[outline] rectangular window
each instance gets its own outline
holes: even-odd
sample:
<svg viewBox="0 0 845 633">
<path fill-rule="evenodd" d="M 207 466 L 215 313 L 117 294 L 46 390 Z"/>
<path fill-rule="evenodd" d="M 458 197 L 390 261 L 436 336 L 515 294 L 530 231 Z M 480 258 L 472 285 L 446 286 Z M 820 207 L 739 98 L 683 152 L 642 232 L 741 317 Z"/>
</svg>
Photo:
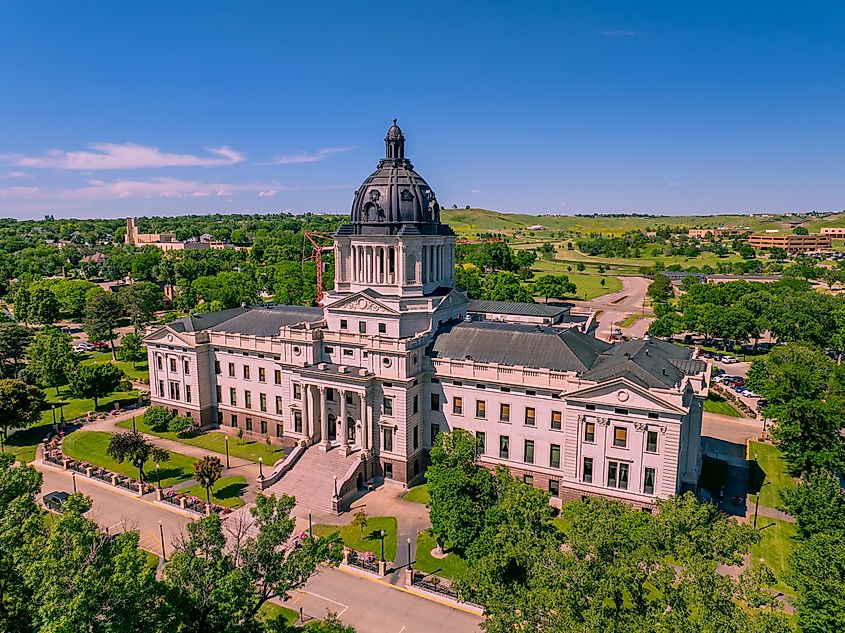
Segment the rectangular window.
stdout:
<svg viewBox="0 0 845 633">
<path fill-rule="evenodd" d="M 593 458 L 585 457 L 583 461 L 583 467 L 582 478 L 583 482 L 588 483 L 592 483 L 593 479 Z"/>
<path fill-rule="evenodd" d="M 486 444 L 486 436 L 485 432 L 479 431 L 476 432 L 477 450 L 477 454 L 481 455 L 485 454 Z"/>
<path fill-rule="evenodd" d="M 184 374 L 186 375 L 190 375 L 190 361 L 186 360 L 183 361 L 184 370 Z"/>
<path fill-rule="evenodd" d="M 531 407 L 526 407 L 525 412 L 525 419 L 524 424 L 530 426 L 535 426 L 536 420 L 536 412 L 535 408 Z"/>
<path fill-rule="evenodd" d="M 453 413 L 459 415 L 463 415 L 463 401 L 462 397 L 457 396 L 453 398 Z"/>
<path fill-rule="evenodd" d="M 334 402 L 335 400 L 335 390 L 331 388 L 327 388 L 326 391 L 326 398 L 328 402 Z"/>
<path fill-rule="evenodd" d="M 550 466 L 553 468 L 560 468 L 560 456 L 561 452 L 560 445 L 556 444 L 550 444 Z"/>
<path fill-rule="evenodd" d="M 413 397 L 412 404 L 412 414 L 414 414 L 418 413 L 419 407 L 419 400 L 418 395 L 414 395 Z"/>
<path fill-rule="evenodd" d="M 191 386 L 188 384 L 185 385 L 185 390 L 186 402 L 190 403 L 191 401 L 192 403 Z"/>
<path fill-rule="evenodd" d="M 243 377 L 246 381 L 250 379 L 250 368 L 248 365 L 244 365 L 243 368 Z"/>
<path fill-rule="evenodd" d="M 345 395 L 346 404 L 350 406 L 353 402 L 353 396 L 352 392 L 346 392 Z"/>
<path fill-rule="evenodd" d="M 621 408 L 615 408 L 614 410 L 616 414 L 622 415 L 626 415 L 629 413 L 627 409 Z"/>
<path fill-rule="evenodd" d="M 238 423 L 237 415 L 236 414 L 232 414 L 230 420 L 230 425 L 233 427 L 237 427 Z"/>
<path fill-rule="evenodd" d="M 647 431 L 646 436 L 646 452 L 656 453 L 658 449 L 658 433 L 655 431 Z"/>
<path fill-rule="evenodd" d="M 486 402 L 482 400 L 476 400 L 476 418 L 486 418 Z"/>
<path fill-rule="evenodd" d="M 393 464 L 389 462 L 384 462 L 383 467 L 384 477 L 387 479 L 393 479 Z"/>
<path fill-rule="evenodd" d="M 525 463 L 532 464 L 534 463 L 534 440 L 524 440 L 524 458 L 523 460 Z"/>
<path fill-rule="evenodd" d="M 533 475 L 528 474 L 524 474 L 523 477 L 523 483 L 532 486 L 534 482 Z"/>
<path fill-rule="evenodd" d="M 245 390 L 244 394 L 245 396 L 244 401 L 245 399 L 245 408 L 250 409 L 251 409 L 252 400 L 251 399 L 251 393 L 249 390 Z"/>
<path fill-rule="evenodd" d="M 393 451 L 393 428 L 383 428 L 383 449 L 386 451 Z"/>
<path fill-rule="evenodd" d="M 169 366 L 170 372 L 175 373 L 177 370 L 176 363 L 176 359 L 174 358 L 170 358 L 169 361 Z"/>
<path fill-rule="evenodd" d="M 343 356 L 347 357 L 351 357 L 354 355 L 354 351 L 351 349 L 346 348 L 342 350 Z"/>
<path fill-rule="evenodd" d="M 228 376 L 231 377 L 235 377 L 235 367 L 234 363 L 228 363 Z"/>
<path fill-rule="evenodd" d="M 623 427 L 614 427 L 613 447 L 625 448 L 627 445 L 627 429 Z"/>
<path fill-rule="evenodd" d="M 646 467 L 644 473 L 644 477 L 643 492 L 646 494 L 654 494 L 655 478 L 655 468 Z"/>
<path fill-rule="evenodd" d="M 179 383 L 174 381 L 170 381 L 169 386 L 169 391 L 170 399 L 175 400 L 180 400 L 180 387 Z"/>
<path fill-rule="evenodd" d="M 324 349 L 326 354 L 330 355 L 334 353 L 334 351 L 333 347 L 329 346 L 325 346 L 325 348 Z"/>
<path fill-rule="evenodd" d="M 164 381 L 163 380 L 159 380 L 159 396 L 163 398 L 165 395 Z"/>
<path fill-rule="evenodd" d="M 261 432 L 263 435 L 267 435 L 267 423 L 265 420 L 261 420 L 260 424 L 261 428 Z"/>
<path fill-rule="evenodd" d="M 378 323 L 378 332 L 382 334 L 386 333 L 386 324 L 384 323 Z"/>
<path fill-rule="evenodd" d="M 278 423 L 275 425 L 276 433 L 276 437 L 283 437 L 283 425 Z"/>
<path fill-rule="evenodd" d="M 585 422 L 584 431 L 584 442 L 595 443 L 595 422 Z"/>
<path fill-rule="evenodd" d="M 551 411 L 551 429 L 556 430 L 561 430 L 562 426 L 562 415 L 560 411 Z"/>
<path fill-rule="evenodd" d="M 627 490 L 628 486 L 628 482 L 629 464 L 621 462 L 609 461 L 608 464 L 608 472 L 607 483 L 608 487 L 616 488 L 624 490 Z"/>
<path fill-rule="evenodd" d="M 266 412 L 267 408 L 267 399 L 266 394 L 260 392 L 259 397 L 259 407 L 261 411 Z"/>
<path fill-rule="evenodd" d="M 294 422 L 294 431 L 297 433 L 302 433 L 303 424 L 302 423 L 302 412 L 298 410 L 294 410 L 293 414 Z"/>
<path fill-rule="evenodd" d="M 413 438 L 413 448 L 417 450 L 419 442 L 418 431 L 418 427 L 414 425 L 412 434 Z"/>
<path fill-rule="evenodd" d="M 340 322 L 340 329 L 342 329 L 344 330 L 348 329 L 348 321 L 345 319 L 341 319 Z"/>
<path fill-rule="evenodd" d="M 265 368 L 261 367 L 258 370 L 258 378 L 259 382 L 263 382 L 262 383 L 266 381 L 266 373 Z"/>
<path fill-rule="evenodd" d="M 293 398 L 297 400 L 301 400 L 302 398 L 302 392 L 301 385 L 298 383 L 294 383 L 293 386 Z"/>
<path fill-rule="evenodd" d="M 440 395 L 437 393 L 431 393 L 431 411 L 440 411 Z"/>
<path fill-rule="evenodd" d="M 595 405 L 591 404 L 586 404 L 585 406 L 587 410 L 594 410 L 596 409 Z"/>
<path fill-rule="evenodd" d="M 509 422 L 510 412 L 510 405 L 506 403 L 500 403 L 500 421 L 505 423 Z"/>
<path fill-rule="evenodd" d="M 236 406 L 237 402 L 236 392 L 236 388 L 232 387 L 231 386 L 229 395 L 230 397 L 230 405 L 235 406 Z"/>
<path fill-rule="evenodd" d="M 219 404 L 222 400 L 222 388 L 220 385 L 216 385 L 216 400 Z"/>
<path fill-rule="evenodd" d="M 659 419 L 659 414 L 656 412 L 648 412 L 648 418 L 653 419 Z"/>
<path fill-rule="evenodd" d="M 278 415 L 282 413 L 283 405 L 282 397 L 280 396 L 276 396 L 275 399 L 275 411 Z"/>
<path fill-rule="evenodd" d="M 389 416 L 393 416 L 393 399 L 390 397 L 383 397 L 383 410 L 385 415 Z"/>
<path fill-rule="evenodd" d="M 366 326 L 366 322 L 362 321 L 360 321 L 358 325 L 359 325 L 359 333 L 364 334 L 365 334 L 367 330 Z"/>
<path fill-rule="evenodd" d="M 215 374 L 220 375 L 221 373 L 221 366 L 219 361 L 215 360 L 214 363 L 215 370 Z"/>
<path fill-rule="evenodd" d="M 548 490 L 551 497 L 555 498 L 559 497 L 559 490 L 560 484 L 558 480 L 552 480 L 550 479 L 548 483 Z"/>
<path fill-rule="evenodd" d="M 156 360 L 157 368 L 158 370 L 162 370 L 163 369 L 162 362 L 162 357 L 161 355 L 157 355 Z"/>
<path fill-rule="evenodd" d="M 430 428 L 431 430 L 431 435 L 430 442 L 433 447 L 436 438 L 440 431 L 440 426 L 441 425 L 432 423 Z"/>
<path fill-rule="evenodd" d="M 509 459 L 509 436 L 500 436 L 499 458 L 504 459 Z"/>
<path fill-rule="evenodd" d="M 279 385 L 281 384 L 281 370 L 274 370 L 274 384 Z"/>
<path fill-rule="evenodd" d="M 252 419 L 250 417 L 246 417 L 248 418 L 245 418 L 245 422 L 246 430 L 251 432 L 253 429 L 252 423 Z"/>
</svg>

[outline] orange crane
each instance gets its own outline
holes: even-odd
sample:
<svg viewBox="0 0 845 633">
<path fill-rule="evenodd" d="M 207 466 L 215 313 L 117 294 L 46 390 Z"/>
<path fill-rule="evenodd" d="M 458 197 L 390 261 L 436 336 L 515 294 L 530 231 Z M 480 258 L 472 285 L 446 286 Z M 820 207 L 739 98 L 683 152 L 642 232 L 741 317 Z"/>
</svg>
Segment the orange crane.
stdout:
<svg viewBox="0 0 845 633">
<path fill-rule="evenodd" d="M 315 261 L 316 265 L 316 299 L 317 305 L 321 304 L 324 294 L 322 279 L 325 265 L 322 256 L 323 252 L 333 252 L 333 246 L 322 246 L 316 241 L 319 239 L 330 239 L 329 237 L 313 232 L 303 232 L 302 266 L 303 272 L 306 261 Z M 306 245 L 310 242 L 311 246 L 311 250 L 310 254 L 306 255 Z"/>
</svg>

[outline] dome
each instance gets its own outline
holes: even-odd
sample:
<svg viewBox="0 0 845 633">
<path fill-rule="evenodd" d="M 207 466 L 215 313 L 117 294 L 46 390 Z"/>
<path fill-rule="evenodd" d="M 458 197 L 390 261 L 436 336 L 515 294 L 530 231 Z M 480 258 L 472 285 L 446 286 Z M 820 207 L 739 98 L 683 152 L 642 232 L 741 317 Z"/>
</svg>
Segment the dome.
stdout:
<svg viewBox="0 0 845 633">
<path fill-rule="evenodd" d="M 430 186 L 414 169 L 412 164 L 404 155 L 404 136 L 395 119 L 385 138 L 386 157 L 380 160 L 377 168 L 356 191 L 351 214 L 351 220 L 356 233 L 381 234 L 413 233 L 434 234 L 442 233 L 445 227 L 440 224 L 440 207 Z"/>
</svg>

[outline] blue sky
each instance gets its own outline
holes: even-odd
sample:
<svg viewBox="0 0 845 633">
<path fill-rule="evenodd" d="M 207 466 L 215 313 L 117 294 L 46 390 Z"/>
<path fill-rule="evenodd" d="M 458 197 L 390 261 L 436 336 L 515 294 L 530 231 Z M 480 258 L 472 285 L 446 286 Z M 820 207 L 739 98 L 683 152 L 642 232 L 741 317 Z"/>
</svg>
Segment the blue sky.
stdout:
<svg viewBox="0 0 845 633">
<path fill-rule="evenodd" d="M 407 136 L 407 153 L 443 203 L 531 213 L 636 212 L 675 213 L 845 209 L 845 4 L 840 2 L 594 1 L 572 2 L 285 2 L 0 0 L 0 215 L 16 217 L 64 216 L 85 217 L 242 211 L 348 212 L 354 190 L 383 156 L 383 136 L 395 116 Z"/>
</svg>

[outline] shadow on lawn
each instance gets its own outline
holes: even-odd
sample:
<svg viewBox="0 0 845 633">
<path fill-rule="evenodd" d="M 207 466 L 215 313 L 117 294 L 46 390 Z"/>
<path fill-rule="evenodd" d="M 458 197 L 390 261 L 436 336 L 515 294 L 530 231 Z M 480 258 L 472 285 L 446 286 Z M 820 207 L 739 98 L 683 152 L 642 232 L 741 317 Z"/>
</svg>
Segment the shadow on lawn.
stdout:
<svg viewBox="0 0 845 633">
<path fill-rule="evenodd" d="M 226 500 L 241 497 L 247 488 L 247 484 L 243 481 L 238 483 L 231 483 L 213 492 L 213 496 L 220 500 Z"/>
</svg>

